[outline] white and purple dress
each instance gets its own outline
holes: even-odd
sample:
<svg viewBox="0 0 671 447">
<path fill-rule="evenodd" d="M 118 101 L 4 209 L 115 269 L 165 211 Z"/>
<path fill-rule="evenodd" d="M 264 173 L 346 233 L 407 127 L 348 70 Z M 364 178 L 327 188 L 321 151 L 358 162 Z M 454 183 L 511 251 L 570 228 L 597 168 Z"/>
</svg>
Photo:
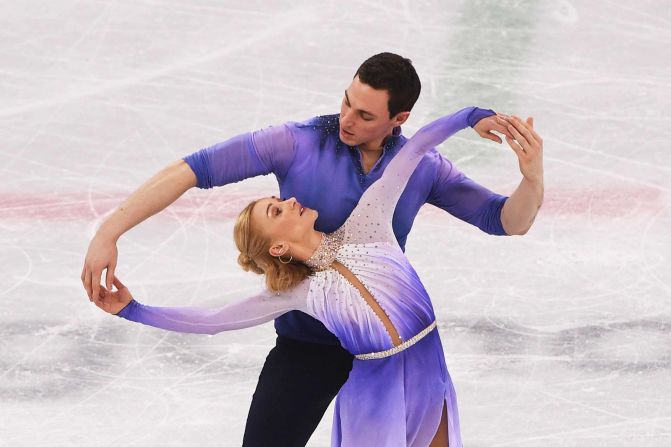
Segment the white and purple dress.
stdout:
<svg viewBox="0 0 671 447">
<path fill-rule="evenodd" d="M 450 447 L 462 447 L 456 396 L 447 368 L 431 301 L 417 274 L 399 246 L 392 228 L 392 219 L 396 204 L 409 178 L 425 152 L 467 126 L 468 108 L 441 118 L 420 129 L 405 145 L 389 164 L 381 177 L 365 191 L 356 207 L 343 225 L 331 234 L 323 234 L 321 243 L 307 263 L 315 272 L 292 290 L 279 293 L 268 291 L 221 308 L 169 307 L 146 306 L 133 300 L 117 315 L 129 320 L 172 331 L 209 334 L 249 327 L 268 322 L 289 311 L 300 310 L 319 320 L 337 337 L 344 348 L 355 356 L 349 378 L 337 396 L 332 431 L 332 446 L 398 446 L 427 447 L 432 440 L 439 425 L 444 404 L 447 411 Z"/>
</svg>

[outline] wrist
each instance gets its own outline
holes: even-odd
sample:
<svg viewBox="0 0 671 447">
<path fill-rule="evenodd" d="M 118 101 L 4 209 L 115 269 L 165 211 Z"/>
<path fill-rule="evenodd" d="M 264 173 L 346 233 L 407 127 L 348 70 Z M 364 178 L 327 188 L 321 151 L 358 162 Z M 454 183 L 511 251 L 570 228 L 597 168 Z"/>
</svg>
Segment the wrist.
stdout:
<svg viewBox="0 0 671 447">
<path fill-rule="evenodd" d="M 131 310 L 138 304 L 132 297 L 131 300 L 121 309 L 116 313 L 112 315 L 115 315 L 124 318 L 126 318 Z"/>
<path fill-rule="evenodd" d="M 474 128 L 479 121 L 490 116 L 496 115 L 496 112 L 490 109 L 483 109 L 476 107 L 472 107 L 472 109 L 467 116 L 467 120 L 468 126 Z"/>
<path fill-rule="evenodd" d="M 121 231 L 113 224 L 112 217 L 103 222 L 103 223 L 99 228 L 96 233 L 95 238 L 114 243 L 116 244 L 119 239 L 123 233 L 123 231 Z"/>
<path fill-rule="evenodd" d="M 528 185 L 534 189 L 536 189 L 543 190 L 544 186 L 544 178 L 542 173 L 539 175 L 533 176 L 523 175 L 523 181 L 527 183 Z"/>
</svg>

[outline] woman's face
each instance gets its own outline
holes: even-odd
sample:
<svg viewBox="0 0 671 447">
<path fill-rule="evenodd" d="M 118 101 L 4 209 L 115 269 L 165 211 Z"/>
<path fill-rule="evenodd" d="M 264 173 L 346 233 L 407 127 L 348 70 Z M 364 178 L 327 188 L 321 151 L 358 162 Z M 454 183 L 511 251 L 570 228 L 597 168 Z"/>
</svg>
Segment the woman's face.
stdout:
<svg viewBox="0 0 671 447">
<path fill-rule="evenodd" d="M 302 206 L 294 197 L 284 200 L 273 197 L 261 199 L 257 201 L 252 210 L 251 218 L 254 229 L 269 237 L 272 245 L 275 241 L 297 242 L 304 240 L 306 235 L 314 230 L 314 224 L 318 216 L 318 211 Z"/>
</svg>

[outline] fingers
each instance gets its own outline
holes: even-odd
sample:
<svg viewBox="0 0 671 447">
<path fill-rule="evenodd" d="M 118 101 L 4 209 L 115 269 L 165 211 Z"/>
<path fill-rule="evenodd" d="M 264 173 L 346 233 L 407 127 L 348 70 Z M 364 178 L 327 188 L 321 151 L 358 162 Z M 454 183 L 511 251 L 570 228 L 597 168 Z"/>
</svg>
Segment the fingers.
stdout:
<svg viewBox="0 0 671 447">
<path fill-rule="evenodd" d="M 92 276 L 92 272 L 87 269 L 85 273 L 84 284 L 87 294 L 90 300 L 93 300 Z"/>
<path fill-rule="evenodd" d="M 512 134 L 508 129 L 509 122 L 504 118 L 505 116 L 496 115 L 496 119 L 497 127 L 493 130 L 495 130 L 510 138 L 514 138 Z"/>
<path fill-rule="evenodd" d="M 91 300 L 96 306 L 97 307 L 104 310 L 104 306 L 105 306 L 108 299 L 107 295 L 105 290 L 102 290 L 105 288 L 101 288 L 100 293 L 100 299 L 98 300 Z"/>
<path fill-rule="evenodd" d="M 114 263 L 110 263 L 107 268 L 106 271 L 106 285 L 107 289 L 111 290 L 112 288 L 116 264 Z"/>
<path fill-rule="evenodd" d="M 531 144 L 535 144 L 536 140 L 532 126 L 528 123 L 529 118 L 533 120 L 530 116 L 525 123 L 520 117 L 513 116 L 513 123 L 518 131 L 523 134 L 526 140 Z"/>
<path fill-rule="evenodd" d="M 514 139 L 514 137 L 508 129 L 507 127 L 509 123 L 503 119 L 498 115 L 493 115 L 479 121 L 474 127 L 474 128 L 480 137 L 488 139 L 497 143 L 502 144 L 502 138 L 493 132 L 496 132 L 509 137 Z"/>
<path fill-rule="evenodd" d="M 529 117 L 528 119 L 527 117 L 527 123 L 529 124 L 530 128 L 529 130 L 532 134 L 537 142 L 540 143 L 542 149 L 542 144 L 543 140 L 542 139 L 538 134 L 533 127 L 534 123 L 534 121 L 533 117 Z"/>
<path fill-rule="evenodd" d="M 509 129 L 513 135 L 514 139 L 522 148 L 524 151 L 524 147 L 529 145 L 528 141 L 526 140 L 522 134 L 520 134 L 514 126 L 510 125 Z"/>
<path fill-rule="evenodd" d="M 533 117 L 528 117 L 527 119 L 527 123 L 532 129 L 533 127 Z"/>
<path fill-rule="evenodd" d="M 121 289 L 125 288 L 125 285 L 120 281 L 118 277 L 117 278 L 115 275 L 113 284 L 117 287 L 117 290 L 121 290 Z"/>
<path fill-rule="evenodd" d="M 516 154 L 518 158 L 523 157 L 524 151 L 522 147 L 513 139 L 506 137 L 506 141 Z"/>
<path fill-rule="evenodd" d="M 500 114 L 496 117 L 500 120 L 504 120 L 506 126 L 511 124 L 515 126 L 519 133 L 523 134 L 529 143 L 532 144 L 539 143 L 542 147 L 542 139 L 539 135 L 534 128 L 534 117 L 528 117 L 525 123 L 518 117 L 514 115 L 511 116 Z"/>
<path fill-rule="evenodd" d="M 508 128 L 513 135 L 515 140 L 526 150 L 530 145 L 533 141 L 533 138 L 526 128 L 524 123 L 513 117 L 510 121 Z"/>
<path fill-rule="evenodd" d="M 485 132 L 482 136 L 484 138 L 489 139 L 500 144 L 502 143 L 502 139 L 490 131 L 489 132 Z"/>
<path fill-rule="evenodd" d="M 86 266 L 85 264 L 82 270 L 81 277 L 81 279 L 82 283 L 87 293 L 87 295 L 90 301 L 92 301 L 91 294 L 86 286 L 86 281 L 87 275 Z"/>
<path fill-rule="evenodd" d="M 542 148 L 542 141 L 536 132 L 534 131 L 532 126 L 533 122 L 533 118 L 529 117 L 525 123 L 517 116 L 513 116 L 506 118 L 509 122 L 509 128 L 513 134 L 518 143 L 521 145 L 525 152 L 527 152 Z"/>
<path fill-rule="evenodd" d="M 99 298 L 100 285 L 99 282 L 102 272 L 98 271 L 94 271 L 92 274 L 87 280 L 89 282 L 92 292 L 92 299 L 94 300 L 98 300 Z"/>
</svg>

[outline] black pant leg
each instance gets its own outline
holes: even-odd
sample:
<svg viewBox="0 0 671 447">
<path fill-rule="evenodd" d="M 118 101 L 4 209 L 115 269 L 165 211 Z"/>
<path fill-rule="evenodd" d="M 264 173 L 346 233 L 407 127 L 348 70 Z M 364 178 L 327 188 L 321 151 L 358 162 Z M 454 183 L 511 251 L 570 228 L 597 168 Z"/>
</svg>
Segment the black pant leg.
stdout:
<svg viewBox="0 0 671 447">
<path fill-rule="evenodd" d="M 305 446 L 329 405 L 347 379 L 352 366 L 353 356 L 339 346 L 309 343 L 278 336 L 276 346 L 270 351 L 260 375 L 250 408 L 243 441 L 243 447 L 294 447 Z"/>
</svg>

